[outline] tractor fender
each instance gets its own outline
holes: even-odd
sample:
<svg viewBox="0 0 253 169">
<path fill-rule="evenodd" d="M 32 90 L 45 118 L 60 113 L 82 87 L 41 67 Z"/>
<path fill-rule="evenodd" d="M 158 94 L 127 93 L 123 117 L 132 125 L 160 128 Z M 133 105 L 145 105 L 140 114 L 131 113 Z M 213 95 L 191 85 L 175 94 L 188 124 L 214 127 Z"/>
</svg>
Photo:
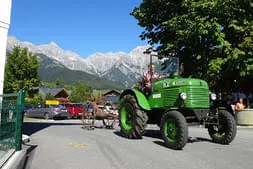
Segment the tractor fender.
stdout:
<svg viewBox="0 0 253 169">
<path fill-rule="evenodd" d="M 138 104 L 142 109 L 147 110 L 151 110 L 150 106 L 147 99 L 146 98 L 144 94 L 139 91 L 135 89 L 127 89 L 123 91 L 123 92 L 122 94 L 121 92 L 120 99 L 124 96 L 128 94 L 130 94 L 134 96 L 135 96 L 136 99 Z"/>
</svg>

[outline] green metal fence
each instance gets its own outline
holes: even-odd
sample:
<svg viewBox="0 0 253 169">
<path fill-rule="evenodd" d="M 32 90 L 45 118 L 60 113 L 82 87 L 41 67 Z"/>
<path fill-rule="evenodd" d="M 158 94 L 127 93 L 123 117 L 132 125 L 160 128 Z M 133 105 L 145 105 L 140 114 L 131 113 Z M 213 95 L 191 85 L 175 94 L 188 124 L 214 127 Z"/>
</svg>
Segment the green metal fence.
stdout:
<svg viewBox="0 0 253 169">
<path fill-rule="evenodd" d="M 26 91 L 22 90 L 18 93 L 12 94 L 6 94 L 0 95 L 0 162 L 1 160 L 1 156 L 3 157 L 6 153 L 12 150 L 16 151 L 21 150 L 22 138 L 22 132 L 23 116 L 24 106 L 25 92 Z"/>
</svg>

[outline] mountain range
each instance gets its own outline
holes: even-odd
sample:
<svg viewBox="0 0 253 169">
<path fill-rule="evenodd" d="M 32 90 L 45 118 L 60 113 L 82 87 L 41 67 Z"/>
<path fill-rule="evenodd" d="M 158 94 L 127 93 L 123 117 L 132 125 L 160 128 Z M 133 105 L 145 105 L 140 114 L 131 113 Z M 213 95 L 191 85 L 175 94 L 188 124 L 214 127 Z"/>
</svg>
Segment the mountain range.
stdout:
<svg viewBox="0 0 253 169">
<path fill-rule="evenodd" d="M 40 62 L 39 74 L 42 80 L 49 81 L 55 80 L 61 75 L 66 84 L 65 78 L 73 78 L 67 83 L 73 83 L 78 80 L 85 81 L 89 84 L 89 81 L 101 79 L 107 79 L 107 84 L 119 85 L 121 89 L 121 87 L 131 87 L 135 82 L 140 80 L 141 74 L 147 70 L 147 66 L 150 60 L 149 55 L 143 53 L 150 47 L 148 46 L 139 46 L 134 49 L 128 53 L 123 52 L 107 53 L 96 53 L 84 58 L 77 54 L 69 50 L 65 50 L 59 47 L 56 43 L 52 42 L 50 44 L 34 45 L 33 43 L 25 41 L 21 41 L 17 39 L 13 36 L 9 36 L 7 44 L 7 50 L 11 52 L 14 46 L 19 46 L 22 48 L 28 48 L 29 51 L 33 53 L 39 58 Z M 69 72 L 64 74 L 60 72 Z M 69 77 L 70 73 L 73 75 Z M 74 73 L 76 77 L 73 77 Z"/>
</svg>

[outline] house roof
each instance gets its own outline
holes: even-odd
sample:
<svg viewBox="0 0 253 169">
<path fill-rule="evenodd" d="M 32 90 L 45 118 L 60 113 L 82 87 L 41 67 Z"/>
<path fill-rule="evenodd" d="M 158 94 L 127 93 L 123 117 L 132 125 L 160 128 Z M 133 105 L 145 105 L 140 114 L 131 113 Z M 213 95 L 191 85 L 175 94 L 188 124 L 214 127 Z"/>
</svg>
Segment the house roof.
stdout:
<svg viewBox="0 0 253 169">
<path fill-rule="evenodd" d="M 116 90 L 111 90 L 103 94 L 103 96 L 116 96 L 120 95 L 120 92 Z"/>
<path fill-rule="evenodd" d="M 47 93 L 49 93 L 54 96 L 57 97 L 61 97 L 66 98 L 70 95 L 72 91 L 70 90 L 64 89 L 66 88 L 57 87 L 53 88 L 42 86 L 40 86 L 39 91 L 42 96 L 46 96 Z"/>
<path fill-rule="evenodd" d="M 56 98 L 67 98 L 69 95 L 68 91 L 64 88 L 62 88 L 62 89 L 58 91 L 59 92 L 54 95 Z"/>
</svg>

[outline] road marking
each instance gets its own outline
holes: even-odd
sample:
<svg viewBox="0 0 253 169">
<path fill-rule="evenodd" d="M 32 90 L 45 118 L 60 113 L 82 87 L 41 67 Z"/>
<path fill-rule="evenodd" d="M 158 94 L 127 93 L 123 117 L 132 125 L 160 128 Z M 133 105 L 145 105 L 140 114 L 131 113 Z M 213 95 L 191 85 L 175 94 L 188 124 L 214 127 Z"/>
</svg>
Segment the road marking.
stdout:
<svg viewBox="0 0 253 169">
<path fill-rule="evenodd" d="M 86 143 L 71 143 L 71 146 L 78 148 L 87 147 L 89 145 Z"/>
</svg>

